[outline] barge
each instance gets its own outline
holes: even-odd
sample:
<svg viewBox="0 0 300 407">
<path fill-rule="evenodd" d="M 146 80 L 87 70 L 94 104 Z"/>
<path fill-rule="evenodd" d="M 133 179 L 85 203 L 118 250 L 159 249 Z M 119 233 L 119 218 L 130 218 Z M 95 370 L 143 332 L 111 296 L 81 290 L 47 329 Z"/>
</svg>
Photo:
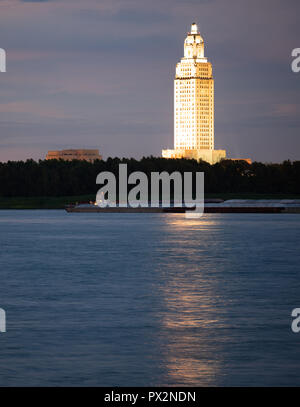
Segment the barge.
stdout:
<svg viewBox="0 0 300 407">
<path fill-rule="evenodd" d="M 213 199 L 204 201 L 204 213 L 289 213 L 300 214 L 300 200 L 229 200 Z M 184 213 L 187 211 L 192 211 L 196 208 L 189 208 L 184 206 L 180 207 L 174 206 L 166 206 L 150 207 L 152 206 L 144 207 L 117 206 L 115 207 L 100 207 L 94 202 L 90 202 L 86 203 L 79 203 L 67 205 L 65 208 L 66 211 L 72 213 Z"/>
</svg>

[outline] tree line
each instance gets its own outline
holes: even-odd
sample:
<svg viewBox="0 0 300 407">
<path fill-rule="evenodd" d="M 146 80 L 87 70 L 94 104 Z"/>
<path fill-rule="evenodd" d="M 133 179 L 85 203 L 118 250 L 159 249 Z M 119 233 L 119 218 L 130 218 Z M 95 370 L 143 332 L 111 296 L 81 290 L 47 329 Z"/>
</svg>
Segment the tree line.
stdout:
<svg viewBox="0 0 300 407">
<path fill-rule="evenodd" d="M 212 165 L 202 161 L 198 162 L 194 160 L 156 158 L 151 156 L 142 158 L 141 160 L 120 158 L 110 158 L 106 160 L 98 160 L 93 163 L 76 160 L 71 161 L 55 160 L 45 160 L 9 161 L 5 163 L 0 163 L 0 196 L 5 197 L 63 196 L 96 194 L 100 186 L 96 184 L 96 176 L 103 171 L 113 172 L 117 178 L 120 164 L 127 164 L 128 174 L 135 171 L 141 171 L 150 176 L 150 172 L 159 172 L 166 171 L 170 173 L 177 171 L 181 173 L 188 172 L 205 172 L 205 193 L 231 193 L 300 194 L 300 161 L 285 161 L 279 164 L 254 162 L 250 164 L 244 161 L 236 161 L 224 160 L 216 164 Z"/>
</svg>

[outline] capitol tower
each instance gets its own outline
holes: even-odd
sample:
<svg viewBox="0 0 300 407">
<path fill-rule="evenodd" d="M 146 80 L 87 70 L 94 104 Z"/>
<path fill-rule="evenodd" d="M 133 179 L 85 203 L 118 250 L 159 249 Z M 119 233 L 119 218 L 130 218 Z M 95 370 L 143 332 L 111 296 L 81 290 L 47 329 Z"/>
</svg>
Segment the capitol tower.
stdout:
<svg viewBox="0 0 300 407">
<path fill-rule="evenodd" d="M 162 150 L 162 157 L 167 158 L 186 158 L 206 161 L 213 164 L 226 157 L 226 150 L 214 150 L 214 83 L 212 65 L 205 57 L 204 50 L 204 41 L 198 30 L 197 24 L 193 23 L 184 43 L 184 56 L 176 67 L 176 74 L 174 82 L 174 150 Z"/>
</svg>

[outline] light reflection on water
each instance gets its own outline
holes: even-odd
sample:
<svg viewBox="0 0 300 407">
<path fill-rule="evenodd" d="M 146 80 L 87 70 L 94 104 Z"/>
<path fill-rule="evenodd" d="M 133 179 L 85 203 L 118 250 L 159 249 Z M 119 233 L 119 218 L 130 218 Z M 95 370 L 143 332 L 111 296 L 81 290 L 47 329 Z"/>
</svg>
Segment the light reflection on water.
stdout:
<svg viewBox="0 0 300 407">
<path fill-rule="evenodd" d="M 165 362 L 168 372 L 165 378 L 165 384 L 183 385 L 190 386 L 200 382 L 204 385 L 214 385 L 214 379 L 220 368 L 221 359 L 215 359 L 214 354 L 218 349 L 208 349 L 206 333 L 213 329 L 214 324 L 220 323 L 214 304 L 215 291 L 214 281 L 207 278 L 201 272 L 201 257 L 198 252 L 198 244 L 185 244 L 185 234 L 194 231 L 205 232 L 218 226 L 217 220 L 205 217 L 198 219 L 186 219 L 183 215 L 179 216 L 173 215 L 165 219 L 166 227 L 176 231 L 177 239 L 172 242 L 177 244 L 171 251 L 176 257 L 176 273 L 170 272 L 166 284 L 162 286 L 161 293 L 164 303 L 164 311 L 162 315 L 162 329 L 166 331 L 170 337 L 165 352 Z M 198 263 L 186 267 L 186 258 L 198 258 Z"/>
<path fill-rule="evenodd" d="M 299 385 L 300 369 L 299 337 L 290 331 L 290 311 L 299 305 L 300 217 L 296 215 L 207 214 L 199 219 L 186 219 L 183 214 L 67 214 L 62 211 L 0 211 L 0 271 L 1 275 L 0 306 L 7 310 L 8 333 L 0 336 L 0 385 L 108 385 L 112 386 L 181 385 Z"/>
<path fill-rule="evenodd" d="M 212 331 L 213 325 L 220 322 L 217 318 L 212 302 L 212 287 L 207 288 L 205 293 L 202 292 L 204 284 L 201 288 L 201 282 L 196 281 L 197 289 L 190 281 L 183 284 L 179 281 L 170 281 L 170 284 L 163 291 L 163 297 L 165 306 L 165 310 L 162 316 L 162 330 L 167 331 L 170 337 L 165 352 L 165 363 L 168 371 L 165 384 L 171 383 L 179 385 L 192 385 L 198 382 L 207 385 L 214 385 L 214 378 L 219 370 L 220 360 L 215 359 L 214 355 L 218 350 L 217 348 L 211 349 L 208 348 L 206 333 L 208 331 Z"/>
</svg>

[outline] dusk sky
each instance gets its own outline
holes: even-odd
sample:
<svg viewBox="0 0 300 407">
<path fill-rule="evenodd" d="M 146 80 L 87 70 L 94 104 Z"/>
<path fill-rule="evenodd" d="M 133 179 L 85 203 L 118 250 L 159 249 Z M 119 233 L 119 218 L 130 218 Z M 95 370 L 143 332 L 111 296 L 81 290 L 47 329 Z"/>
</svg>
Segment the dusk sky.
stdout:
<svg viewBox="0 0 300 407">
<path fill-rule="evenodd" d="M 300 48 L 300 0 L 39 0 L 0 0 L 0 46 L 7 51 L 7 73 L 0 73 L 0 161 L 27 159 L 44 159 L 48 150 L 71 148 L 98 148 L 103 156 L 124 157 L 160 156 L 162 148 L 173 148 L 173 84 L 176 64 L 183 55 L 183 42 L 192 22 L 197 22 L 206 45 L 206 56 L 213 65 L 215 84 L 215 148 L 227 150 L 228 157 L 246 157 L 265 162 L 280 162 L 286 159 L 300 160 L 300 75 L 291 71 L 291 53 L 294 48 Z"/>
</svg>

